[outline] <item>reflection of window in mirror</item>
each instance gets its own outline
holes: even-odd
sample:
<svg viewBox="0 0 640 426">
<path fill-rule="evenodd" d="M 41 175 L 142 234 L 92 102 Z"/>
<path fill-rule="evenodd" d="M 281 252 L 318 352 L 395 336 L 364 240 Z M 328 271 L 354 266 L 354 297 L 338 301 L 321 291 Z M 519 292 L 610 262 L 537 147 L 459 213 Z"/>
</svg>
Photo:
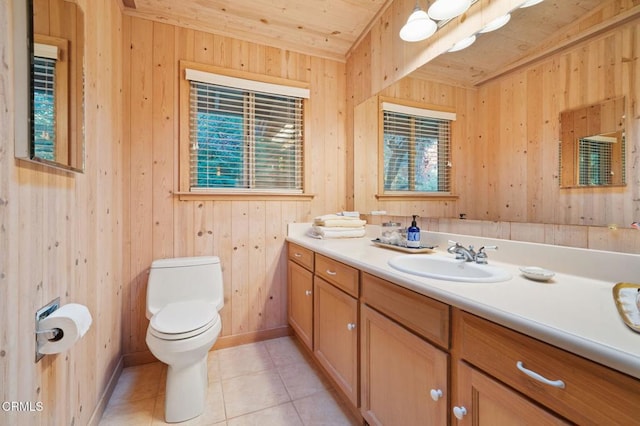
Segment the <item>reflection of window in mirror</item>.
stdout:
<svg viewBox="0 0 640 426">
<path fill-rule="evenodd" d="M 51 161 L 67 161 L 68 121 L 68 41 L 63 39 L 35 34 L 32 76 L 33 92 L 33 132 L 34 156 Z"/>
<path fill-rule="evenodd" d="M 561 133 L 560 152 L 560 186 L 564 188 L 622 186 L 626 185 L 625 141 L 624 118 L 625 120 L 624 99 L 621 97 L 581 108 L 565 111 L 560 114 Z"/>
<path fill-rule="evenodd" d="M 450 193 L 450 165 L 451 123 L 455 118 L 455 113 L 431 110 L 424 108 L 387 102 L 382 102 L 382 120 L 383 124 L 382 147 L 383 158 L 381 170 L 383 194 L 403 194 L 412 193 L 418 195 Z"/>
</svg>

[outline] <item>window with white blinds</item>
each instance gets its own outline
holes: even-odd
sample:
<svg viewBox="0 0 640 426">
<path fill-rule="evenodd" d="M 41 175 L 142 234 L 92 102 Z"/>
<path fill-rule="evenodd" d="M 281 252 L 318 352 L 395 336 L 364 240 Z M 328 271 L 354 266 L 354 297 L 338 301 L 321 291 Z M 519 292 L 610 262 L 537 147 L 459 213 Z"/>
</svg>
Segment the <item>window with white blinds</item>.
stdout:
<svg viewBox="0 0 640 426">
<path fill-rule="evenodd" d="M 450 175 L 451 163 L 451 123 L 456 117 L 454 113 L 430 110 L 383 102 L 383 184 L 385 193 L 430 193 L 451 194 L 451 179 Z"/>
<path fill-rule="evenodd" d="M 33 82 L 33 121 L 34 155 L 40 158 L 53 161 L 55 160 L 56 128 L 56 92 L 55 88 L 56 84 L 56 58 L 57 54 L 38 56 L 38 50 L 35 50 L 35 54 L 33 60 L 33 69 L 32 76 Z"/>
<path fill-rule="evenodd" d="M 266 191 L 271 192 L 303 193 L 303 101 L 306 91 L 295 88 L 218 75 L 187 69 L 186 79 L 190 81 L 190 190 Z"/>
</svg>

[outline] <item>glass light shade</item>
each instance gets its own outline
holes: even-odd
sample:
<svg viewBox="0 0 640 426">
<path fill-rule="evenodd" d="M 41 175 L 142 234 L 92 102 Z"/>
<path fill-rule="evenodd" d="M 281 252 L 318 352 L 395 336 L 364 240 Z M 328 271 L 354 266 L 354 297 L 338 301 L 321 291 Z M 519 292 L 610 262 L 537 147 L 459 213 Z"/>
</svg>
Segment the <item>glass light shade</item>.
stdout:
<svg viewBox="0 0 640 426">
<path fill-rule="evenodd" d="M 448 51 L 449 52 L 454 52 L 462 50 L 468 47 L 474 43 L 476 39 L 476 35 L 475 34 L 459 41 L 452 46 Z"/>
<path fill-rule="evenodd" d="M 528 0 L 519 6 L 521 8 L 526 8 L 540 3 L 544 0 Z"/>
<path fill-rule="evenodd" d="M 430 19 L 426 12 L 418 8 L 416 8 L 400 31 L 400 38 L 405 41 L 412 42 L 422 41 L 434 34 L 437 28 L 436 23 Z"/>
<path fill-rule="evenodd" d="M 432 19 L 440 21 L 441 20 L 446 20 L 454 18 L 465 12 L 471 6 L 471 0 L 437 0 L 428 8 L 428 14 Z"/>
<path fill-rule="evenodd" d="M 481 33 L 485 33 L 493 31 L 498 29 L 502 27 L 507 24 L 510 20 L 511 16 L 511 14 L 507 14 L 502 16 L 495 19 L 485 26 L 480 32 Z"/>
</svg>

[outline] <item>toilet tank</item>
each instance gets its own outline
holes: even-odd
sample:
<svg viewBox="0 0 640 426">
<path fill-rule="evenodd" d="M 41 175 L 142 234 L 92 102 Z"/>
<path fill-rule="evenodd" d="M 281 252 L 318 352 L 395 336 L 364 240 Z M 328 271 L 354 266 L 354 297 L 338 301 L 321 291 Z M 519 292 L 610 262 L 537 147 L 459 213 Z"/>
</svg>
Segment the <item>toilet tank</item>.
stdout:
<svg viewBox="0 0 640 426">
<path fill-rule="evenodd" d="M 171 258 L 154 260 L 151 265 L 147 286 L 146 315 L 149 319 L 168 303 L 193 300 L 201 300 L 215 305 L 218 311 L 224 306 L 223 284 L 220 261 L 217 256 L 201 256 L 195 257 Z"/>
</svg>

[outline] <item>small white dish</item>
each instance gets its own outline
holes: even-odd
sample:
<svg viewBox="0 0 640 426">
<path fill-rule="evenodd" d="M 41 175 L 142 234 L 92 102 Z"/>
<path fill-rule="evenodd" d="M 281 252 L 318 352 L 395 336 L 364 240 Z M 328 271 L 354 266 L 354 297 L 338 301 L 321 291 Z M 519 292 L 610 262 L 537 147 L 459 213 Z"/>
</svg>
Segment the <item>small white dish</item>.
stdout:
<svg viewBox="0 0 640 426">
<path fill-rule="evenodd" d="M 519 268 L 523 275 L 528 278 L 533 280 L 540 281 L 547 281 L 551 279 L 555 274 L 555 272 L 540 267 L 532 266 L 522 267 Z"/>
</svg>

